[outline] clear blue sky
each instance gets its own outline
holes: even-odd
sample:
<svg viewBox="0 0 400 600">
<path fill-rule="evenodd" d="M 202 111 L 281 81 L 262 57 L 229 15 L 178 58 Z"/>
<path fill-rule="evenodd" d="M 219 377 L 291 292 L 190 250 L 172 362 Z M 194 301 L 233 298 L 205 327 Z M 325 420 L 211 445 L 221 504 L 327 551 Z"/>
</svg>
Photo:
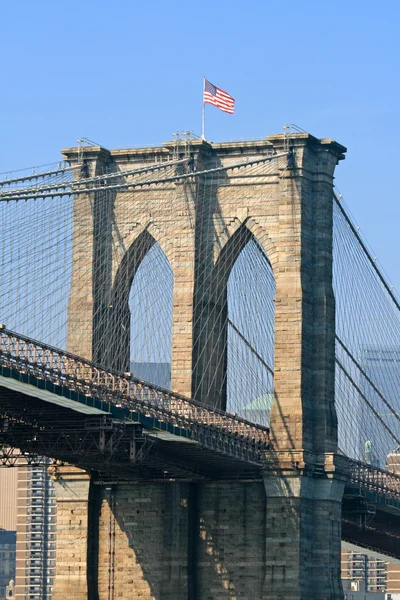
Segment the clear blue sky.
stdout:
<svg viewBox="0 0 400 600">
<path fill-rule="evenodd" d="M 318 137 L 331 137 L 348 147 L 348 159 L 337 168 L 337 184 L 363 231 L 396 288 L 400 292 L 400 194 L 397 178 L 400 168 L 398 150 L 399 128 L 399 30 L 400 2 L 393 0 L 378 2 L 355 0 L 306 0 L 188 1 L 86 0 L 62 2 L 50 0 L 4 2 L 1 7 L 0 172 L 59 160 L 59 148 L 72 145 L 84 135 L 107 147 L 153 144 L 168 140 L 176 130 L 191 129 L 200 134 L 202 82 L 203 75 L 236 97 L 236 113 L 232 117 L 212 107 L 207 107 L 207 136 L 210 140 L 255 137 L 281 132 L 284 123 L 294 123 Z"/>
</svg>

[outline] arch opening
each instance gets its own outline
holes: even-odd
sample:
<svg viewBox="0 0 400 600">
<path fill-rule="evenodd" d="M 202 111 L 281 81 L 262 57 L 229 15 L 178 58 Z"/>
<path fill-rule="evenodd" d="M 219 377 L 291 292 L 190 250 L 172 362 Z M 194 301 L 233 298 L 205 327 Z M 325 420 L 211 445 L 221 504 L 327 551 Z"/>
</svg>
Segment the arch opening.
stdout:
<svg viewBox="0 0 400 600">
<path fill-rule="evenodd" d="M 193 360 L 193 396 L 199 401 L 212 407 L 234 412 L 250 420 L 268 426 L 274 390 L 273 366 L 274 360 L 274 311 L 275 281 L 271 265 L 264 248 L 248 228 L 243 224 L 234 233 L 222 250 L 213 270 L 203 281 L 196 297 Z"/>
<path fill-rule="evenodd" d="M 276 286 L 272 268 L 264 249 L 255 237 L 251 236 L 233 264 L 227 283 L 228 322 L 227 341 L 227 410 L 236 413 L 250 421 L 266 426 L 270 426 L 270 413 L 274 396 L 274 302 Z"/>
<path fill-rule="evenodd" d="M 154 384 L 170 389 L 171 385 L 172 324 L 172 303 L 174 279 L 170 264 L 164 252 L 158 243 L 154 242 L 143 258 L 134 276 L 130 290 L 128 303 L 130 315 L 129 369 L 134 376 Z"/>
<path fill-rule="evenodd" d="M 134 241 L 124 254 L 116 272 L 112 288 L 103 309 L 105 316 L 99 324 L 105 323 L 105 327 L 97 326 L 99 342 L 95 348 L 98 361 L 108 367 L 123 372 L 130 372 L 136 377 L 163 387 L 170 387 L 172 339 L 172 311 L 173 273 L 166 255 L 159 244 L 148 231 L 144 230 Z"/>
</svg>

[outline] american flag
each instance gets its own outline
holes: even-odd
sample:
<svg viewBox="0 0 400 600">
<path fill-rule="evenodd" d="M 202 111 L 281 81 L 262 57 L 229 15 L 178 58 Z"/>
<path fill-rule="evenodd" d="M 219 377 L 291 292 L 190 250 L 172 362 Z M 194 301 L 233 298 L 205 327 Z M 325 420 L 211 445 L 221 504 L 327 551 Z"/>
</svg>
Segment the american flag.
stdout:
<svg viewBox="0 0 400 600">
<path fill-rule="evenodd" d="M 233 115 L 234 112 L 234 104 L 235 100 L 226 92 L 219 88 L 215 86 L 207 80 L 205 78 L 204 85 L 204 91 L 203 102 L 210 104 L 217 107 L 223 111 Z"/>
</svg>

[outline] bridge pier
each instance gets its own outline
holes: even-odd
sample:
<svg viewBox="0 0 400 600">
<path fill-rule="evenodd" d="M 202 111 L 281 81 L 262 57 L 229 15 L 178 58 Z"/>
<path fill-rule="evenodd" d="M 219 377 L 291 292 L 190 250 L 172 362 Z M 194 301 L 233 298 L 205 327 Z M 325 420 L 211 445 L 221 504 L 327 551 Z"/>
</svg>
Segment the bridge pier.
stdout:
<svg viewBox="0 0 400 600">
<path fill-rule="evenodd" d="M 58 512 L 57 567 L 54 595 L 55 600 L 70 598 L 81 600 L 108 600 L 113 597 L 129 600 L 341 600 L 340 571 L 340 511 L 344 482 L 330 476 L 314 477 L 287 471 L 276 476 L 267 474 L 262 481 L 188 483 L 184 482 L 156 482 L 89 486 L 88 474 L 70 467 L 63 467 L 55 479 Z"/>
<path fill-rule="evenodd" d="M 197 541 L 197 584 L 195 600 L 219 599 L 223 600 L 240 599 L 261 599 L 265 572 L 266 549 L 265 545 L 266 511 L 266 500 L 262 482 L 216 482 L 199 486 L 198 503 L 198 521 L 199 533 Z"/>
<path fill-rule="evenodd" d="M 341 529 L 341 504 L 344 488 L 344 480 L 325 477 L 318 479 L 302 474 L 298 475 L 292 471 L 275 476 L 267 475 L 264 480 L 267 499 L 266 540 L 266 574 L 262 600 L 341 600 L 343 596 L 340 573 Z"/>
<path fill-rule="evenodd" d="M 95 486 L 100 506 L 98 537 L 98 600 L 107 600 L 111 597 L 130 600 L 186 600 L 188 596 L 188 484 L 173 483 L 145 484 L 138 484 L 111 486 Z"/>
<path fill-rule="evenodd" d="M 108 600 L 109 596 L 132 600 L 196 600 L 244 598 L 261 600 L 264 577 L 265 553 L 265 493 L 262 483 L 168 483 L 128 484 L 113 486 L 95 486 L 101 505 L 98 540 L 98 600 Z"/>
<path fill-rule="evenodd" d="M 52 596 L 53 600 L 64 600 L 68 598 L 72 600 L 88 600 L 92 572 L 88 563 L 93 559 L 92 546 L 92 534 L 89 517 L 92 509 L 90 495 L 90 477 L 85 471 L 69 465 L 55 468 L 52 477 L 56 494 L 57 518 L 56 557 L 56 571 L 55 582 Z"/>
<path fill-rule="evenodd" d="M 54 596 L 58 600 L 70 597 L 82 600 L 107 600 L 111 597 L 133 600 L 229 600 L 233 599 L 261 600 L 265 574 L 266 497 L 262 482 L 179 483 L 175 482 L 92 485 L 91 502 L 88 502 L 88 480 L 75 473 L 67 472 L 58 478 L 58 509 L 59 523 L 56 582 Z"/>
</svg>

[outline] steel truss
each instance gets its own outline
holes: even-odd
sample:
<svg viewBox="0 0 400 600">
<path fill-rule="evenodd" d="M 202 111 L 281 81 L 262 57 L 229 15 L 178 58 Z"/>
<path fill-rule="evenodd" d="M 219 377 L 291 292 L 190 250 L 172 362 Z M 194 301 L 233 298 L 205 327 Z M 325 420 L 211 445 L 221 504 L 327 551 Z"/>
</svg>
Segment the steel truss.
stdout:
<svg viewBox="0 0 400 600">
<path fill-rule="evenodd" d="M 63 461 L 78 465 L 86 465 L 87 468 L 107 470 L 114 464 L 125 464 L 129 465 L 140 464 L 144 459 L 153 444 L 152 440 L 144 434 L 141 424 L 130 421 L 123 421 L 114 419 L 108 416 L 87 418 L 65 426 L 61 423 L 56 423 L 46 427 L 14 418 L 2 418 L 0 422 L 0 433 L 2 444 L 0 448 L 0 461 L 3 465 L 12 466 L 20 459 L 25 459 L 30 463 L 37 464 L 43 461 L 42 457 L 57 457 L 58 461 Z"/>
<path fill-rule="evenodd" d="M 237 416 L 215 409 L 209 408 L 195 401 L 132 377 L 113 371 L 104 369 L 87 360 L 12 332 L 3 327 L 0 331 L 0 366 L 14 371 L 25 377 L 26 381 L 40 388 L 43 381 L 53 384 L 55 393 L 69 398 L 73 392 L 90 404 L 97 400 L 108 410 L 109 406 L 125 409 L 143 420 L 154 419 L 168 427 L 172 431 L 180 430 L 183 434 L 206 448 L 233 458 L 262 465 L 266 462 L 265 454 L 270 448 L 269 429 L 249 422 Z"/>
</svg>

